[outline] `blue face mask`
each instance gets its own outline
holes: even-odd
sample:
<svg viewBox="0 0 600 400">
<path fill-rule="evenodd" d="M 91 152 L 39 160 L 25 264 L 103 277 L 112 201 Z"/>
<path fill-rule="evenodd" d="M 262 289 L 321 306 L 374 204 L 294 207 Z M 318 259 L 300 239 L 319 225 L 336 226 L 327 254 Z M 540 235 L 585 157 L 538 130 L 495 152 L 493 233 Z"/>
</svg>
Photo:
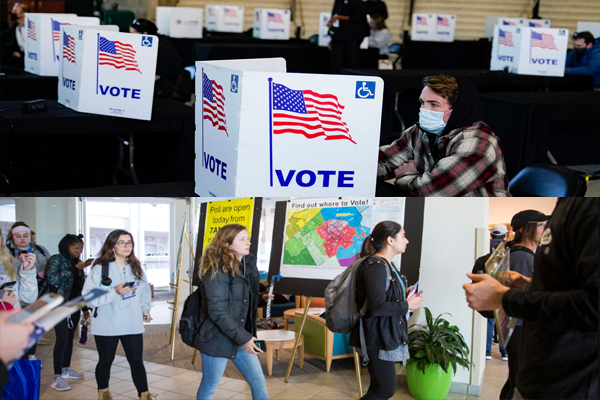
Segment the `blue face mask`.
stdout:
<svg viewBox="0 0 600 400">
<path fill-rule="evenodd" d="M 420 108 L 419 117 L 419 123 L 422 128 L 427 131 L 435 134 L 439 133 L 445 129 L 446 124 L 443 120 L 444 116 L 453 111 L 451 110 L 446 113 L 439 112 L 423 108 Z"/>
</svg>

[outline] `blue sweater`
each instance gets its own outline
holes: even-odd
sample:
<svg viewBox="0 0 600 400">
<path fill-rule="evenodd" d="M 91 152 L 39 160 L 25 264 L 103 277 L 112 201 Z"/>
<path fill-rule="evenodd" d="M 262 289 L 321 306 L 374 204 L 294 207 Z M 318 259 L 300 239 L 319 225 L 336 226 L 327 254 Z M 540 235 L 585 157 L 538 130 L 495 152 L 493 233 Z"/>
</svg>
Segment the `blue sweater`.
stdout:
<svg viewBox="0 0 600 400">
<path fill-rule="evenodd" d="M 567 54 L 566 63 L 566 67 L 565 74 L 577 74 L 594 75 L 594 88 L 600 88 L 600 43 L 597 43 L 586 51 L 579 61 L 577 61 L 574 52 L 572 51 Z"/>
</svg>

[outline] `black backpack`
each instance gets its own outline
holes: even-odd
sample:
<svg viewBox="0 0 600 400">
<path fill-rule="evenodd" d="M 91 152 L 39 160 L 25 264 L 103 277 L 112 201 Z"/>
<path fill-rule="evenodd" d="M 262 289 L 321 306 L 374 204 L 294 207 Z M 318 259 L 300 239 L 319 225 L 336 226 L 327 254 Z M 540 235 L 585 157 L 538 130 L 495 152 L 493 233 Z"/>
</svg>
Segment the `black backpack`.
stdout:
<svg viewBox="0 0 600 400">
<path fill-rule="evenodd" d="M 202 302 L 201 283 L 199 287 L 192 293 L 187 298 L 184 303 L 182 315 L 179 324 L 179 331 L 182 341 L 190 347 L 194 347 L 194 339 L 198 333 L 200 325 L 201 306 Z"/>
</svg>

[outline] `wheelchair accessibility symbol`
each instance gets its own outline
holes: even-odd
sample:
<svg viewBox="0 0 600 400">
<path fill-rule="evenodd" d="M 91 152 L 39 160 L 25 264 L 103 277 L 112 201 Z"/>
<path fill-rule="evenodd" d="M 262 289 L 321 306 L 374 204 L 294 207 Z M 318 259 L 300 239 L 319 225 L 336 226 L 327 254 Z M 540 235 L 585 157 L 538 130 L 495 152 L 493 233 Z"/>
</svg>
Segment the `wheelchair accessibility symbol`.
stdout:
<svg viewBox="0 0 600 400">
<path fill-rule="evenodd" d="M 81 40 L 82 40 L 83 36 L 83 30 L 79 30 L 78 33 L 78 39 Z"/>
<path fill-rule="evenodd" d="M 355 98 L 364 99 L 374 99 L 375 95 L 375 88 L 376 82 L 358 81 L 356 83 L 356 89 Z"/>
<path fill-rule="evenodd" d="M 234 93 L 238 93 L 238 88 L 239 76 L 237 75 L 232 74 L 231 77 L 230 91 Z"/>
<path fill-rule="evenodd" d="M 152 37 L 148 36 L 144 36 L 142 37 L 142 41 L 141 43 L 142 47 L 152 47 L 153 39 Z"/>
</svg>

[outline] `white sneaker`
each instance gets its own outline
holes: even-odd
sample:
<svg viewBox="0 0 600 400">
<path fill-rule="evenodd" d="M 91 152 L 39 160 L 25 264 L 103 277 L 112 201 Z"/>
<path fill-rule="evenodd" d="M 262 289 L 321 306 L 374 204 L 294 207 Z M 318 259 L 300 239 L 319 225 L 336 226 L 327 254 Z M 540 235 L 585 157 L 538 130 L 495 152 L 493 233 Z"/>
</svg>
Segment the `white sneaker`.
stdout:
<svg viewBox="0 0 600 400">
<path fill-rule="evenodd" d="M 84 377 L 83 375 L 75 371 L 69 367 L 65 368 L 62 368 L 62 377 L 66 379 L 83 379 Z"/>
<path fill-rule="evenodd" d="M 28 360 L 33 361 L 33 360 L 37 360 L 36 356 L 34 355 L 29 355 Z M 40 360 L 40 368 L 42 368 L 42 364 Z"/>
<path fill-rule="evenodd" d="M 62 375 L 55 375 L 52 382 L 51 387 L 58 391 L 63 391 L 70 390 L 71 388 L 66 382 Z"/>
</svg>

